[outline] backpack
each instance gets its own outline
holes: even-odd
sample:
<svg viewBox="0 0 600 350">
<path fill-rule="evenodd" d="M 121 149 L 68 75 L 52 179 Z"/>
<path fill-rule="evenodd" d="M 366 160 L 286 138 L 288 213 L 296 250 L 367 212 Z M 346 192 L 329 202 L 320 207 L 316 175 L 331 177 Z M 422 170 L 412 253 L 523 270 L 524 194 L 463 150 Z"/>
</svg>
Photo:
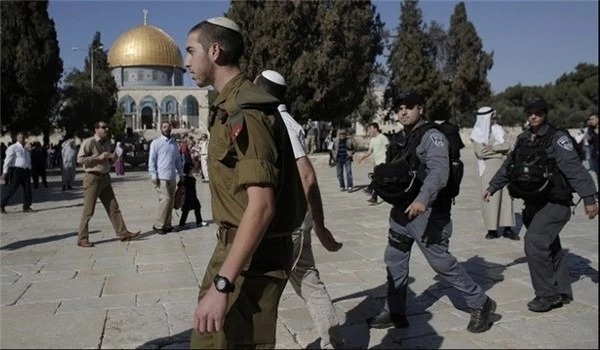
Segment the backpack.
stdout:
<svg viewBox="0 0 600 350">
<path fill-rule="evenodd" d="M 174 209 L 181 209 L 183 206 L 185 202 L 186 196 L 186 189 L 183 181 L 179 181 L 174 197 Z"/>
<path fill-rule="evenodd" d="M 440 192 L 438 198 L 454 198 L 460 193 L 460 186 L 464 173 L 464 164 L 456 155 L 460 156 L 460 148 L 464 147 L 454 126 L 446 127 L 432 123 L 427 123 L 416 131 L 414 135 L 409 136 L 408 140 L 400 138 L 398 134 L 394 135 L 386 154 L 386 162 L 375 167 L 372 178 L 375 191 L 385 201 L 394 205 L 400 206 L 409 204 L 418 194 L 424 178 L 424 166 L 419 162 L 415 151 L 423 136 L 429 129 L 434 128 L 440 131 L 448 138 L 449 146 L 449 177 L 446 185 Z M 455 138 L 459 142 L 453 142 Z"/>
</svg>

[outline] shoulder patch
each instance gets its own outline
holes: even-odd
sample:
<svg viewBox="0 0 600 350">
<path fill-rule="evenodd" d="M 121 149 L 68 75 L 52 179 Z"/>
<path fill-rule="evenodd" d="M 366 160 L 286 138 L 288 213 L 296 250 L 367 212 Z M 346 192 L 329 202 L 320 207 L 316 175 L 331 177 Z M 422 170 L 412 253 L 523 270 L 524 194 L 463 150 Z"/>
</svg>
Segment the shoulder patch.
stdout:
<svg viewBox="0 0 600 350">
<path fill-rule="evenodd" d="M 442 135 L 439 133 L 432 133 L 430 136 L 430 138 L 434 144 L 438 147 L 443 147 L 444 145 L 444 141 Z"/>
<path fill-rule="evenodd" d="M 574 147 L 569 137 L 565 135 L 566 136 L 562 136 L 558 139 L 557 144 L 564 149 L 568 151 L 573 151 L 574 149 Z"/>
</svg>

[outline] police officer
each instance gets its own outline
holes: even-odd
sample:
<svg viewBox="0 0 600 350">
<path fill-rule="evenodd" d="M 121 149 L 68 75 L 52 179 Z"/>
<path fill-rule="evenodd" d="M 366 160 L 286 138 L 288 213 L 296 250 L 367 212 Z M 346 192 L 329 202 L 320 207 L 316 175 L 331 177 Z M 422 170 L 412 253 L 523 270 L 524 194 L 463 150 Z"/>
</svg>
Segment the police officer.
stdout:
<svg viewBox="0 0 600 350">
<path fill-rule="evenodd" d="M 449 251 L 449 242 L 452 232 L 452 222 L 450 216 L 450 206 L 451 198 L 444 198 L 441 193 L 446 184 L 449 174 L 449 160 L 448 141 L 442 133 L 430 123 L 425 121 L 424 112 L 424 100 L 418 93 L 408 92 L 395 97 L 393 103 L 393 109 L 404 127 L 405 141 L 399 152 L 408 158 L 412 164 L 416 165 L 422 185 L 412 198 L 408 197 L 392 207 L 389 220 L 390 224 L 388 244 L 384 257 L 387 272 L 388 288 L 387 299 L 382 312 L 366 321 L 371 328 L 385 328 L 393 326 L 400 328 L 409 327 L 406 308 L 409 266 L 412 244 L 416 243 L 431 266 L 440 277 L 460 291 L 464 297 L 468 306 L 472 308 L 471 319 L 467 328 L 471 332 L 478 333 L 487 331 L 492 325 L 491 317 L 496 308 L 496 303 L 484 293 L 483 289 L 473 281 L 466 271 Z M 388 150 L 393 151 L 396 147 L 391 144 Z"/>
<path fill-rule="evenodd" d="M 583 199 L 586 215 L 591 219 L 597 215 L 598 209 L 596 202 L 597 192 L 593 180 L 581 163 L 570 137 L 566 131 L 558 130 L 547 122 L 549 108 L 547 103 L 542 97 L 530 97 L 525 104 L 525 112 L 528 117 L 529 128 L 518 136 L 513 150 L 490 182 L 482 197 L 487 200 L 497 191 L 507 185 L 511 196 L 524 199 L 523 222 L 527 229 L 524 239 L 526 257 L 535 294 L 535 298 L 527 304 L 529 310 L 536 312 L 546 312 L 570 302 L 573 298 L 566 258 L 560 242 L 559 233 L 571 217 L 570 209 L 573 189 Z"/>
<path fill-rule="evenodd" d="M 238 26 L 228 18 L 218 17 L 201 22 L 188 31 L 185 66 L 199 87 L 212 85 L 218 93 L 209 122 L 211 138 L 208 149 L 209 166 L 213 219 L 220 226 L 217 233 L 218 241 L 201 284 L 198 305 L 195 309 L 191 348 L 274 348 L 278 304 L 291 269 L 293 252 L 292 231 L 301 224 L 307 207 L 293 153 L 283 120 L 277 113 L 278 100 L 247 80 L 239 67 L 239 61 L 244 51 L 242 36 Z"/>
</svg>

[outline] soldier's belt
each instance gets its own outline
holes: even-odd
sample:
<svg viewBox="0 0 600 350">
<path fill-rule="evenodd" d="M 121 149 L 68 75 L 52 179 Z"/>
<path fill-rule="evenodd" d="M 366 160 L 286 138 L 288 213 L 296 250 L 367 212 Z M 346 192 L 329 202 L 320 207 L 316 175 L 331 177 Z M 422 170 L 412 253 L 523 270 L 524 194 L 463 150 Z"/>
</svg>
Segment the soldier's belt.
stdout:
<svg viewBox="0 0 600 350">
<path fill-rule="evenodd" d="M 238 228 L 234 227 L 222 227 L 222 226 L 218 228 L 216 235 L 218 240 L 224 243 L 232 243 L 237 233 Z M 266 234 L 261 243 L 261 245 L 270 242 L 272 239 L 286 237 L 291 237 L 291 232 L 286 232 L 284 233 L 270 233 Z"/>
</svg>

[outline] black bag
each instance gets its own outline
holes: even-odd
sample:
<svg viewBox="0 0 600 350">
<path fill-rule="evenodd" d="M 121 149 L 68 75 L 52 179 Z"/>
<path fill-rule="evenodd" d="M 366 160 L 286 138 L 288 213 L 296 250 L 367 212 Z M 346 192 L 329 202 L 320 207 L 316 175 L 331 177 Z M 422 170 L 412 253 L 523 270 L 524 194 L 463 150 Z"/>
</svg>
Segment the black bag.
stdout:
<svg viewBox="0 0 600 350">
<path fill-rule="evenodd" d="M 396 162 L 379 164 L 374 169 L 372 176 L 372 186 L 376 193 L 385 201 L 391 204 L 398 206 L 409 204 L 418 195 L 422 182 L 418 179 L 416 171 L 412 169 L 411 165 L 403 159 Z"/>
</svg>

